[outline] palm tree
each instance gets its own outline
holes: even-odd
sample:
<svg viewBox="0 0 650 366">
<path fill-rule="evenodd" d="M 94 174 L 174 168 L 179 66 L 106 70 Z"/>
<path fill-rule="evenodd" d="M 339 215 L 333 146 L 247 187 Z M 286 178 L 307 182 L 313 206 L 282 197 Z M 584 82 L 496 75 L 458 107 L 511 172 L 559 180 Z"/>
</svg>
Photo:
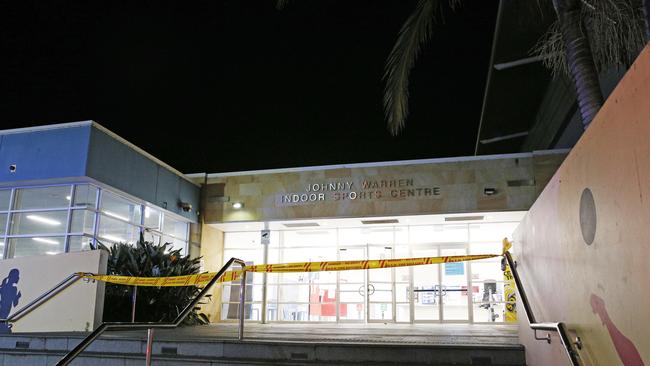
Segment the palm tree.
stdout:
<svg viewBox="0 0 650 366">
<path fill-rule="evenodd" d="M 598 72 L 619 65 L 629 65 L 646 42 L 644 35 L 650 39 L 650 0 L 552 0 L 558 18 L 532 52 L 544 57 L 544 63 L 555 73 L 563 72 L 570 75 L 574 83 L 584 128 L 586 128 L 601 107 L 603 100 L 598 79 Z M 442 0 L 420 0 L 402 27 L 395 44 L 386 62 L 385 73 L 384 109 L 388 127 L 391 133 L 396 135 L 403 129 L 408 115 L 409 75 L 422 48 L 430 39 L 436 19 L 441 10 Z M 452 9 L 459 5 L 459 0 L 449 0 Z M 538 5 L 535 1 L 529 0 L 532 5 Z"/>
</svg>

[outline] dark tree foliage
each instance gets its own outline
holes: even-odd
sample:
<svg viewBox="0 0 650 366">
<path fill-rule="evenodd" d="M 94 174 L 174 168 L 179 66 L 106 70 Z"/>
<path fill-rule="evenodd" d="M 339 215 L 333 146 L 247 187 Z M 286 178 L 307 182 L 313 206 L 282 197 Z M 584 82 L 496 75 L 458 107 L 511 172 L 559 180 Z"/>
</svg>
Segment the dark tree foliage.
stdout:
<svg viewBox="0 0 650 366">
<path fill-rule="evenodd" d="M 141 234 L 139 241 L 134 245 L 122 243 L 114 244 L 109 247 L 99 243 L 100 248 L 109 252 L 107 274 L 146 277 L 161 277 L 187 275 L 199 273 L 200 265 L 200 258 L 192 258 L 180 255 L 180 250 L 169 250 L 171 243 L 157 244 L 145 241 Z M 137 291 L 136 314 L 135 321 L 140 322 L 166 322 L 173 321 L 183 309 L 201 290 L 193 285 L 183 287 L 138 287 Z M 104 311 L 104 321 L 114 321 L 127 322 L 131 321 L 133 286 L 106 284 Z M 196 307 L 188 316 L 182 324 L 187 325 L 207 324 L 210 320 L 203 314 L 198 312 Z"/>
</svg>

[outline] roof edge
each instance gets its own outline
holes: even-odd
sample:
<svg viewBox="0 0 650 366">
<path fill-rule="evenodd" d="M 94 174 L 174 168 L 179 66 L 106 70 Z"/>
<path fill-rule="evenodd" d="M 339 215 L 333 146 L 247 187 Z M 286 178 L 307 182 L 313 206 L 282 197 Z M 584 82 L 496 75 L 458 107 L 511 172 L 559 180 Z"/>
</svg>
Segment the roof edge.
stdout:
<svg viewBox="0 0 650 366">
<path fill-rule="evenodd" d="M 417 165 L 443 163 L 503 159 L 532 157 L 535 155 L 547 155 L 568 153 L 571 149 L 554 149 L 552 150 L 543 150 L 523 153 L 503 154 L 454 157 L 405 160 L 376 162 L 342 164 L 286 168 L 271 169 L 214 173 L 198 173 L 186 174 L 187 177 L 192 179 L 203 178 L 217 178 L 250 175 L 289 173 L 322 170 L 327 170 L 351 168 L 364 168 L 393 166 L 410 165 Z"/>
</svg>

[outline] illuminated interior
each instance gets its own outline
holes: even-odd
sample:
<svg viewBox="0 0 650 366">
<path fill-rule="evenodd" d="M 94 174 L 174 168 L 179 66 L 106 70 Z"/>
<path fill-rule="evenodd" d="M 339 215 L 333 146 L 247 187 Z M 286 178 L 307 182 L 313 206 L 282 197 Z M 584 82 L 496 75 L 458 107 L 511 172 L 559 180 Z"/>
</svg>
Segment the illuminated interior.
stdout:
<svg viewBox="0 0 650 366">
<path fill-rule="evenodd" d="M 246 317 L 252 321 L 279 322 L 298 322 L 421 323 L 432 322 L 503 323 L 505 318 L 504 275 L 501 269 L 501 257 L 472 262 L 439 264 L 410 267 L 332 272 L 252 274 L 248 279 Z M 526 212 L 519 211 L 449 215 L 427 215 L 378 218 L 355 218 L 288 221 L 266 223 L 271 233 L 269 246 L 261 244 L 261 230 L 265 228 L 265 223 L 258 222 L 216 224 L 212 226 L 224 232 L 224 261 L 232 257 L 241 258 L 249 264 L 426 257 L 472 254 L 500 254 L 502 238 L 510 236 Z M 224 285 L 221 298 L 221 321 L 233 321 L 238 318 L 239 284 Z"/>
</svg>

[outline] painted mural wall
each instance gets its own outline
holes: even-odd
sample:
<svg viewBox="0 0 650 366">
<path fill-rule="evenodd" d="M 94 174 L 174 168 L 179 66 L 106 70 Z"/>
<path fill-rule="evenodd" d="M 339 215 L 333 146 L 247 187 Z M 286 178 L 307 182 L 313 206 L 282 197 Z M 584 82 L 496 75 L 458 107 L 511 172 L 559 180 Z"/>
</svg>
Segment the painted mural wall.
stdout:
<svg viewBox="0 0 650 366">
<path fill-rule="evenodd" d="M 107 254 L 103 251 L 98 250 L 45 256 L 37 256 L 0 260 L 0 318 L 5 318 L 56 285 L 74 272 L 106 273 Z M 0 333 L 52 332 L 91 331 L 101 323 L 104 297 L 103 284 L 80 280 L 63 291 L 42 305 L 18 320 L 10 326 L 0 322 Z"/>
<path fill-rule="evenodd" d="M 581 338 L 584 344 L 580 354 L 586 365 L 650 365 L 650 236 L 650 48 L 646 47 L 537 200 L 515 233 L 515 252 L 519 270 L 539 321 L 565 321 Z M 535 340 L 525 318 L 520 316 L 520 338 L 526 349 L 526 359 L 530 366 L 563 365 L 568 363 L 555 335 L 551 345 Z"/>
<path fill-rule="evenodd" d="M 205 188 L 202 210 L 204 223 L 342 217 L 382 216 L 493 211 L 527 210 L 550 178 L 566 155 L 565 151 L 557 151 L 507 156 L 452 159 L 442 159 L 438 162 L 418 164 L 310 170 L 294 172 L 252 174 L 223 177 L 210 180 Z M 244 206 L 238 210 L 233 209 L 232 202 L 242 202 Z"/>
</svg>

